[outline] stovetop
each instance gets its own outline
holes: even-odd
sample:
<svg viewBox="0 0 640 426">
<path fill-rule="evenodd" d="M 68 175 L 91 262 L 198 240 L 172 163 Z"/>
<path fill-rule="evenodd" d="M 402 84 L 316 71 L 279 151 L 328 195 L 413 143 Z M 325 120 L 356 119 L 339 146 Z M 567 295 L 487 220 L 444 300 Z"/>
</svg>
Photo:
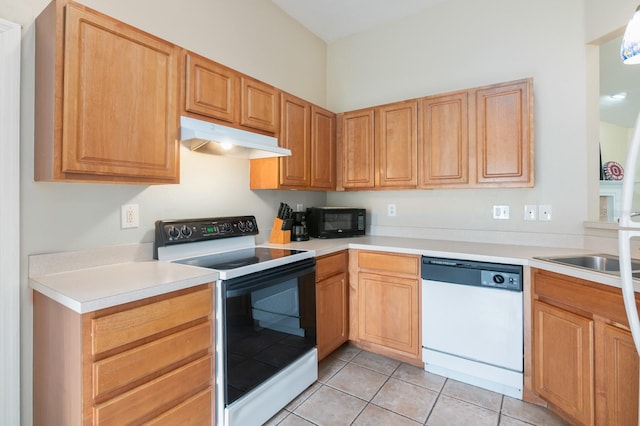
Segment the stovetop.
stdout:
<svg viewBox="0 0 640 426">
<path fill-rule="evenodd" d="M 311 251 L 259 246 L 255 245 L 255 236 L 259 233 L 257 223 L 254 216 L 235 216 L 227 217 L 156 221 L 155 232 L 154 255 L 155 259 L 168 261 L 217 270 L 221 279 L 229 279 L 292 263 L 314 257 L 315 253 Z"/>
<path fill-rule="evenodd" d="M 231 270 L 263 262 L 267 262 L 306 252 L 307 251 L 256 246 L 256 247 L 237 250 L 177 260 L 174 262 L 218 270 Z"/>
</svg>

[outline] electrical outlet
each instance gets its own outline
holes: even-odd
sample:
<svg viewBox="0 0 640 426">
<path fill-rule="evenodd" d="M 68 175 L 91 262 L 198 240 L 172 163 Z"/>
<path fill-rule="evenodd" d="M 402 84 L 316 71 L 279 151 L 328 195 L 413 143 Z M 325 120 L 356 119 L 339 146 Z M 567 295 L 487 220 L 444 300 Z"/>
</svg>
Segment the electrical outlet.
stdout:
<svg viewBox="0 0 640 426">
<path fill-rule="evenodd" d="M 552 219 L 552 206 L 550 205 L 539 205 L 538 208 L 538 216 L 540 221 L 551 221 Z"/>
<path fill-rule="evenodd" d="M 388 216 L 396 216 L 396 205 L 394 204 L 388 204 L 388 212 L 387 210 Z"/>
<path fill-rule="evenodd" d="M 121 229 L 136 228 L 139 226 L 139 208 L 138 204 L 130 204 L 126 205 L 121 205 Z"/>
<path fill-rule="evenodd" d="M 524 220 L 527 221 L 535 221 L 537 217 L 537 205 L 525 205 L 524 208 Z"/>
<path fill-rule="evenodd" d="M 510 210 L 508 205 L 494 205 L 493 208 L 493 219 L 509 219 L 510 215 Z"/>
<path fill-rule="evenodd" d="M 301 212 L 304 210 L 304 207 L 302 203 L 298 203 L 297 205 L 296 203 L 296 211 Z"/>
</svg>

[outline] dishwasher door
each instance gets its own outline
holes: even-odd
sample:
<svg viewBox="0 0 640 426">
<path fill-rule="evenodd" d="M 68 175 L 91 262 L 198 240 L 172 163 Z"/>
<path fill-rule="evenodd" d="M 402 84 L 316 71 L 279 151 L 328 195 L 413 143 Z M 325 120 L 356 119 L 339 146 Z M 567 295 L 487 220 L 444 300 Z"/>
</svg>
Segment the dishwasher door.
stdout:
<svg viewBox="0 0 640 426">
<path fill-rule="evenodd" d="M 523 306 L 522 292 L 510 291 L 496 289 L 423 280 L 422 297 L 423 320 L 422 339 L 424 348 L 516 371 L 523 371 Z"/>
<path fill-rule="evenodd" d="M 523 292 L 426 280 L 422 280 L 422 336 L 424 369 L 430 372 L 507 395 L 522 400 L 523 378 Z"/>
</svg>

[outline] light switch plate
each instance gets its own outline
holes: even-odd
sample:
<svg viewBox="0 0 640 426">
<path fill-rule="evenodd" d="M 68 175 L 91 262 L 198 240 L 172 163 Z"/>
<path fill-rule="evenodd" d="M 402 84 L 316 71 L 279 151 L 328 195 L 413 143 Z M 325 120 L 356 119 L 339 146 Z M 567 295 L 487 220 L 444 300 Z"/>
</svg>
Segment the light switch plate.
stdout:
<svg viewBox="0 0 640 426">
<path fill-rule="evenodd" d="M 524 220 L 527 221 L 533 221 L 537 220 L 537 205 L 525 205 L 524 208 Z"/>
</svg>

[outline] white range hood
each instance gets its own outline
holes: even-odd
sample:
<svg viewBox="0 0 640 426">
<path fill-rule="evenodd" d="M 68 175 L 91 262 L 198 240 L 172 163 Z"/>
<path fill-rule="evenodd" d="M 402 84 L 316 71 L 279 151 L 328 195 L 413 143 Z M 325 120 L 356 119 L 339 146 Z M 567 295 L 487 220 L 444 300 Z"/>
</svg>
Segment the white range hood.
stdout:
<svg viewBox="0 0 640 426">
<path fill-rule="evenodd" d="M 181 140 L 190 143 L 190 149 L 214 154 L 240 158 L 253 159 L 286 156 L 291 156 L 291 150 L 279 147 L 277 138 L 264 135 L 188 117 L 181 115 Z"/>
</svg>

